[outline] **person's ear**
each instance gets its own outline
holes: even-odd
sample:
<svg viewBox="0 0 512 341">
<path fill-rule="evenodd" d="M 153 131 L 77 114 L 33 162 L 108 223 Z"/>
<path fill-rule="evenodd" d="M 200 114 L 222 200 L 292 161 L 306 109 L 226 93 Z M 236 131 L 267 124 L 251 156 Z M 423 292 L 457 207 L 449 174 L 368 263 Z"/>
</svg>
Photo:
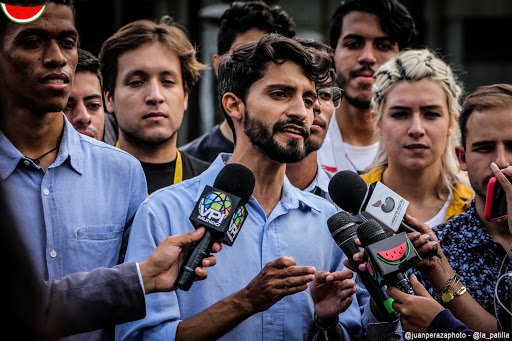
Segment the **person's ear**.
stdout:
<svg viewBox="0 0 512 341">
<path fill-rule="evenodd" d="M 187 92 L 185 92 L 184 95 L 184 100 L 183 107 L 184 105 L 184 110 L 185 112 L 188 108 L 188 101 L 189 95 L 188 97 L 189 93 Z"/>
<path fill-rule="evenodd" d="M 450 125 L 448 129 L 447 136 L 451 135 L 453 132 L 457 123 L 457 116 L 458 115 L 454 114 L 453 119 L 450 120 Z"/>
<path fill-rule="evenodd" d="M 463 171 L 467 171 L 467 167 L 466 160 L 465 151 L 464 147 L 460 146 L 456 146 L 455 149 L 455 151 L 457 158 L 459 162 L 459 168 Z"/>
<path fill-rule="evenodd" d="M 113 113 L 115 112 L 115 108 L 113 96 L 111 96 L 109 91 L 105 90 L 104 89 L 103 95 L 104 93 L 104 99 L 106 108 L 109 113 Z"/>
<path fill-rule="evenodd" d="M 377 124 L 376 128 L 375 133 L 377 136 L 382 136 L 382 131 L 381 126 L 382 124 L 380 120 Z M 377 119 L 377 115 L 373 109 L 372 108 L 370 115 L 371 119 L 374 125 Z"/>
<path fill-rule="evenodd" d="M 244 104 L 233 92 L 228 92 L 223 95 L 222 100 L 222 105 L 227 115 L 230 116 L 233 122 L 242 120 L 244 116 Z"/>
<path fill-rule="evenodd" d="M 220 55 L 216 54 L 215 53 L 212 57 L 212 61 L 214 70 L 217 75 L 218 73 L 218 67 L 220 60 Z"/>
</svg>

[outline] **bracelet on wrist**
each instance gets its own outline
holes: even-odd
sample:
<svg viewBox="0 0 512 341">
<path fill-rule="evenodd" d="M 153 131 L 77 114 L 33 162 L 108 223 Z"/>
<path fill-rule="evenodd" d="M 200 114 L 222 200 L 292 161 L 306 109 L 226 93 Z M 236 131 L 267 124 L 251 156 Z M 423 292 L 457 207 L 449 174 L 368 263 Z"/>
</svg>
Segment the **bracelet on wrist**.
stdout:
<svg viewBox="0 0 512 341">
<path fill-rule="evenodd" d="M 456 296 L 460 296 L 466 292 L 466 288 L 460 280 L 460 276 L 454 271 L 452 275 L 448 280 L 443 290 L 435 295 L 434 297 L 439 303 L 444 304 L 451 302 Z M 459 282 L 463 285 L 456 292 L 455 287 Z"/>
<path fill-rule="evenodd" d="M 315 334 L 312 341 L 316 341 L 320 340 L 320 336 L 322 336 L 325 341 L 329 341 L 327 330 L 329 330 L 336 327 L 339 323 L 339 315 L 336 315 L 336 318 L 334 322 L 330 325 L 326 327 L 319 324 L 318 317 L 315 310 L 314 315 L 314 323 L 318 330 Z"/>
</svg>

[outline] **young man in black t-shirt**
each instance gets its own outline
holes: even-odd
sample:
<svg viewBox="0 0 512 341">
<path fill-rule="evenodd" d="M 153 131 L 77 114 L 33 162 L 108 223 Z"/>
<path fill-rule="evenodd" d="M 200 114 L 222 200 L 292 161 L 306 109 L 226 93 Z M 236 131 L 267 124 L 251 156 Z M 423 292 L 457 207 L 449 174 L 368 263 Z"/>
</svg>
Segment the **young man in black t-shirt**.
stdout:
<svg viewBox="0 0 512 341">
<path fill-rule="evenodd" d="M 195 49 L 182 30 L 176 26 L 170 17 L 163 17 L 159 24 L 146 20 L 135 21 L 121 28 L 103 44 L 100 54 L 106 105 L 109 112 L 115 113 L 118 123 L 119 139 L 116 145 L 136 157 L 142 164 L 147 180 L 149 193 L 161 188 L 198 175 L 210 165 L 176 149 L 177 132 L 181 125 L 184 113 L 188 105 L 188 93 L 199 78 L 200 71 L 207 67 L 197 61 Z"/>
</svg>

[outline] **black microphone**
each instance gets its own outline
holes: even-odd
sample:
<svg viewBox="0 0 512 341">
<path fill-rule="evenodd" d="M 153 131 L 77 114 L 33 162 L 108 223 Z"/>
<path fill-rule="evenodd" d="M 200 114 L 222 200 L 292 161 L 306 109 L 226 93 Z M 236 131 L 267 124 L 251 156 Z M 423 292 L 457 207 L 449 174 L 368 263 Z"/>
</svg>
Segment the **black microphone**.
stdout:
<svg viewBox="0 0 512 341">
<path fill-rule="evenodd" d="M 255 177 L 251 170 L 242 165 L 233 163 L 225 166 L 218 175 L 213 186 L 206 186 L 189 218 L 195 228 L 205 227 L 205 233 L 201 239 L 195 243 L 188 255 L 179 275 L 176 285 L 181 290 L 188 291 L 197 277 L 195 270 L 210 253 L 214 242 L 221 238 L 223 243 L 231 247 L 248 215 L 245 205 L 249 200 L 255 187 Z"/>
<path fill-rule="evenodd" d="M 404 199 L 380 182 L 375 182 L 367 186 L 364 180 L 357 173 L 346 170 L 339 172 L 333 176 L 329 183 L 329 194 L 332 200 L 342 209 L 352 214 L 357 215 L 364 221 L 368 219 L 375 219 L 390 232 L 394 233 L 399 231 L 409 233 L 417 231 L 402 220 L 404 216 L 409 203 Z M 436 245 L 431 251 L 423 256 L 430 258 L 434 256 L 441 257 L 438 253 L 438 248 Z"/>
<path fill-rule="evenodd" d="M 409 233 L 417 231 L 402 221 L 409 203 L 404 199 L 380 182 L 375 182 L 368 186 L 362 178 L 356 173 L 351 171 L 341 171 L 334 175 L 329 184 L 329 194 L 333 201 L 342 209 L 352 214 L 360 216 L 363 221 L 370 219 L 376 220 L 385 228 L 389 231 L 396 232 L 400 231 Z"/>
<path fill-rule="evenodd" d="M 420 258 L 405 232 L 400 233 L 390 237 L 389 238 L 379 224 L 374 220 L 370 219 L 362 223 L 357 229 L 357 235 L 368 256 L 368 267 L 369 271 L 379 274 L 387 284 L 397 288 L 406 293 L 415 295 L 406 271 L 415 264 L 422 260 Z"/>
<path fill-rule="evenodd" d="M 328 219 L 327 224 L 332 236 L 336 243 L 342 250 L 348 258 L 353 268 L 356 272 L 360 280 L 367 290 L 382 315 L 386 321 L 390 322 L 399 318 L 399 314 L 392 309 L 392 305 L 393 299 L 389 297 L 386 291 L 387 287 L 383 281 L 378 281 L 378 278 L 374 278 L 370 272 L 366 271 L 360 271 L 358 267 L 359 263 L 353 260 L 353 255 L 363 250 L 363 249 L 356 245 L 355 240 L 357 237 L 357 225 L 351 221 L 351 217 L 346 212 L 339 212 Z"/>
</svg>

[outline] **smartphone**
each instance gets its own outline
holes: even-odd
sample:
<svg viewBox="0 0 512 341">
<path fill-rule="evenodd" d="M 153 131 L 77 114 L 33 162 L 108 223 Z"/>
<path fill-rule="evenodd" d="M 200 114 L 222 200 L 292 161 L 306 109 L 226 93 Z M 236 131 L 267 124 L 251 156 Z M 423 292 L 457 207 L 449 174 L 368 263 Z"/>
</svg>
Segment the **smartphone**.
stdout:
<svg viewBox="0 0 512 341">
<path fill-rule="evenodd" d="M 489 180 L 487 191 L 486 202 L 484 216 L 486 220 L 491 221 L 497 220 L 503 218 L 507 216 L 507 205 L 505 193 L 499 181 L 494 177 Z M 512 184 L 512 177 L 507 177 L 507 178 Z"/>
</svg>

